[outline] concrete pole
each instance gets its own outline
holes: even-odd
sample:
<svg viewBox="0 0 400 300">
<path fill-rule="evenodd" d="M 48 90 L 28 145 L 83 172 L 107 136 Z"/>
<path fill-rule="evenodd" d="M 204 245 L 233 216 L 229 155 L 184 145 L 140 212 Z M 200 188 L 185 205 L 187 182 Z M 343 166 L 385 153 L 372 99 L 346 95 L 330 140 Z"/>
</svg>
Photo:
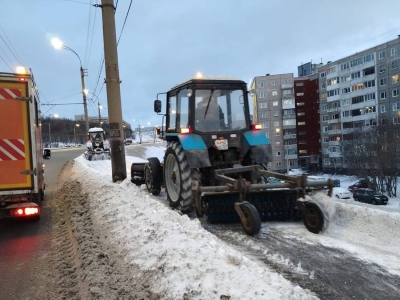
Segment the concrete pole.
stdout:
<svg viewBox="0 0 400 300">
<path fill-rule="evenodd" d="M 85 91 L 84 75 L 84 71 L 81 65 L 80 69 L 81 77 L 82 90 L 83 98 L 84 112 L 85 118 L 86 132 L 90 131 L 89 130 L 88 109 L 87 111 L 87 101 Z"/>
<path fill-rule="evenodd" d="M 101 129 L 101 118 L 100 105 L 98 101 L 98 107 L 99 121 L 99 126 Z"/>
<path fill-rule="evenodd" d="M 127 177 L 126 172 L 125 147 L 123 137 L 123 127 L 120 88 L 120 84 L 118 58 L 116 39 L 115 17 L 114 13 L 115 9 L 113 0 L 102 0 L 101 2 L 103 25 L 104 54 L 105 60 L 105 64 L 107 96 L 107 102 L 110 130 L 110 144 L 111 154 L 112 176 L 113 182 L 122 181 Z"/>
</svg>

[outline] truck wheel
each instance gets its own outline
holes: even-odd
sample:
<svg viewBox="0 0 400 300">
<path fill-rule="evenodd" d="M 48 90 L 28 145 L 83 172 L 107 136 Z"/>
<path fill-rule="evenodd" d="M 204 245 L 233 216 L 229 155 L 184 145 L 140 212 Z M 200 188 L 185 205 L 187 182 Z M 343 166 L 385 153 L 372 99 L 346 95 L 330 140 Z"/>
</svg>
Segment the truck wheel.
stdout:
<svg viewBox="0 0 400 300">
<path fill-rule="evenodd" d="M 159 194 L 161 190 L 162 178 L 162 170 L 159 159 L 156 157 L 147 158 L 149 162 L 145 165 L 144 170 L 145 183 L 148 190 L 148 191 L 154 195 L 158 195 Z"/>
<path fill-rule="evenodd" d="M 171 207 L 176 208 L 179 206 L 182 212 L 190 212 L 193 208 L 193 202 L 191 192 L 191 171 L 184 152 L 181 146 L 178 142 L 172 142 L 168 145 L 164 158 L 164 174 L 165 186 L 167 193 L 167 198 Z"/>
<path fill-rule="evenodd" d="M 324 219 L 322 210 L 321 209 L 318 204 L 311 202 L 305 202 L 304 204 L 308 210 L 309 211 L 309 215 L 303 216 L 303 222 L 305 226 L 308 230 L 309 231 L 316 234 L 322 231 L 324 223 Z"/>
<path fill-rule="evenodd" d="M 243 213 L 246 218 L 246 224 L 244 224 L 241 219 L 241 221 L 242 227 L 246 234 L 251 235 L 251 236 L 256 234 L 260 232 L 261 226 L 261 219 L 259 214 L 257 210 L 252 204 L 248 203 L 245 203 L 240 205 L 240 207 Z"/>
</svg>

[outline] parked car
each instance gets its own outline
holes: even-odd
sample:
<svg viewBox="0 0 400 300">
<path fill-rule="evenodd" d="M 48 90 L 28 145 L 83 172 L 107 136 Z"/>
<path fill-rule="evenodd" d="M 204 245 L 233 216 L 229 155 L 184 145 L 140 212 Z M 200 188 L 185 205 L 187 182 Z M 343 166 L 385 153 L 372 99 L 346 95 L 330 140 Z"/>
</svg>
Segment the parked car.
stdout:
<svg viewBox="0 0 400 300">
<path fill-rule="evenodd" d="M 362 179 L 349 186 L 348 189 L 350 192 L 354 192 L 354 190 L 361 188 L 372 188 L 373 186 L 372 182 L 366 179 Z"/>
<path fill-rule="evenodd" d="M 44 148 L 43 151 L 43 158 L 46 159 L 50 159 L 51 157 L 51 149 L 47 148 Z"/>
<path fill-rule="evenodd" d="M 126 138 L 128 139 L 125 139 L 125 145 L 131 145 L 133 142 L 134 141 L 130 138 Z"/>
<path fill-rule="evenodd" d="M 388 203 L 388 197 L 380 193 L 376 193 L 374 190 L 370 189 L 363 188 L 359 188 L 354 190 L 353 195 L 354 200 L 357 201 L 361 202 L 370 203 L 376 205 L 380 204 L 385 205 Z"/>
<path fill-rule="evenodd" d="M 337 198 L 342 199 L 350 199 L 352 195 L 350 191 L 349 191 L 344 188 L 342 188 L 338 187 L 340 188 L 334 188 L 333 190 L 333 194 L 331 194 Z"/>
</svg>

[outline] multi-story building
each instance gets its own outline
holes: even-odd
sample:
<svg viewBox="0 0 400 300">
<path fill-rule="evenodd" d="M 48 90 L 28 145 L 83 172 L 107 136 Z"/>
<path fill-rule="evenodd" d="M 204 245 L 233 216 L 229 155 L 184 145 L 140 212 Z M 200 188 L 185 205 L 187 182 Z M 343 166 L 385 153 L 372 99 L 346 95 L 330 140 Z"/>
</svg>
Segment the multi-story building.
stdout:
<svg viewBox="0 0 400 300">
<path fill-rule="evenodd" d="M 274 171 L 285 172 L 290 168 L 297 168 L 297 162 L 296 126 L 295 105 L 295 101 L 293 91 L 293 73 L 273 75 L 258 76 L 253 79 L 251 84 L 252 88 L 256 90 L 255 102 L 253 99 L 253 120 L 255 123 L 262 124 L 263 130 L 270 141 L 272 147 L 273 161 L 269 164 L 269 168 Z M 291 140 L 290 145 L 285 147 L 285 141 Z"/>
<path fill-rule="evenodd" d="M 400 38 L 399 38 L 355 54 L 327 64 L 318 68 L 319 80 L 320 118 L 322 162 L 325 171 L 345 169 L 346 165 L 341 150 L 341 141 L 351 138 L 353 128 L 375 125 L 379 121 L 387 121 L 399 123 L 400 101 L 399 93 L 400 89 L 399 79 L 400 67 L 399 53 L 400 49 Z"/>
<path fill-rule="evenodd" d="M 318 74 L 314 74 L 309 76 L 296 77 L 294 81 L 295 104 L 296 104 L 295 112 L 296 118 L 296 140 L 288 139 L 284 142 L 290 147 L 297 142 L 298 163 L 303 169 L 316 171 L 321 170 L 320 156 L 321 152 L 320 127 L 319 114 L 319 85 Z"/>
</svg>

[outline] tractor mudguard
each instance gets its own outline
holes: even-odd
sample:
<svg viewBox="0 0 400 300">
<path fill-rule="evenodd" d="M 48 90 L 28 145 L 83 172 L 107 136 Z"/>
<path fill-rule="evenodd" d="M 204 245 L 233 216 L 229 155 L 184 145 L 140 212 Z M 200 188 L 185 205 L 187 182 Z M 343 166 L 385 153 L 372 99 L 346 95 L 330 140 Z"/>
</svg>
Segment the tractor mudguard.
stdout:
<svg viewBox="0 0 400 300">
<path fill-rule="evenodd" d="M 263 163 L 272 161 L 272 148 L 270 143 L 264 132 L 260 131 L 248 131 L 243 134 L 243 143 L 242 154 L 245 155 L 250 149 L 254 157 L 256 163 Z"/>
<path fill-rule="evenodd" d="M 186 157 L 189 164 L 190 168 L 199 168 L 210 167 L 211 165 L 208 154 L 208 150 L 201 136 L 196 134 L 166 134 L 167 141 L 174 141 L 178 140 L 182 147 L 185 152 Z"/>
</svg>

